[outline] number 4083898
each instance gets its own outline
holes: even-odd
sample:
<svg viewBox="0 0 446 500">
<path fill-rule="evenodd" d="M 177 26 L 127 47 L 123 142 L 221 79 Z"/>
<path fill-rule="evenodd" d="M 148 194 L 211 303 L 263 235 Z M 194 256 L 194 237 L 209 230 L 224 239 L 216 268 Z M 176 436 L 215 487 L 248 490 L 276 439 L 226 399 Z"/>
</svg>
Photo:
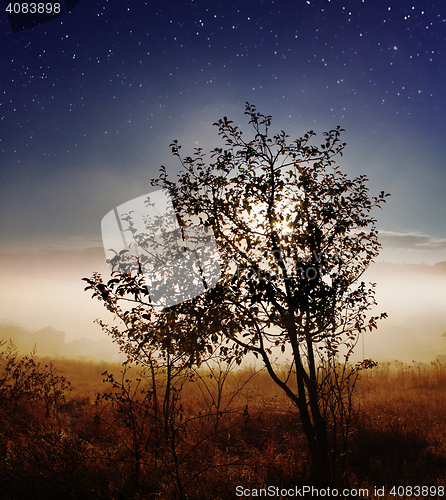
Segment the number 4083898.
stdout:
<svg viewBox="0 0 446 500">
<path fill-rule="evenodd" d="M 11 14 L 45 14 L 59 14 L 61 11 L 61 3 L 47 3 L 9 3 L 6 8 L 6 11 Z"/>
<path fill-rule="evenodd" d="M 395 497 L 420 497 L 424 498 L 429 497 L 443 497 L 445 494 L 445 486 L 393 486 L 389 492 L 389 494 Z"/>
</svg>

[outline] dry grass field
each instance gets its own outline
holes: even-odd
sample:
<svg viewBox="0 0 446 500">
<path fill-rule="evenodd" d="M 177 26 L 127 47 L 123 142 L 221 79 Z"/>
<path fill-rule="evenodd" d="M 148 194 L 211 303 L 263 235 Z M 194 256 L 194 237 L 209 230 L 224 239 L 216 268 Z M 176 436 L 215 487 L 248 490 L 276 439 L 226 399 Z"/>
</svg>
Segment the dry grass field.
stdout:
<svg viewBox="0 0 446 500">
<path fill-rule="evenodd" d="M 271 486 L 287 489 L 309 485 L 307 448 L 296 412 L 264 371 L 256 373 L 253 367 L 228 371 L 204 367 L 192 377 L 179 375 L 166 399 L 165 374 L 158 373 L 155 390 L 149 373 L 138 375 L 142 367 L 127 366 L 123 377 L 121 364 L 87 362 L 78 360 L 21 358 L 5 353 L 1 359 L 0 388 L 0 486 L 2 500 L 35 499 L 190 499 L 194 500 L 248 498 L 247 494 L 237 494 L 236 486 L 250 491 Z M 378 366 L 363 373 L 358 383 L 347 453 L 338 460 L 336 486 L 340 488 L 368 488 L 370 498 L 436 498 L 446 480 L 446 368 L 440 365 L 407 365 L 395 362 Z M 374 488 L 386 487 L 384 496 L 374 496 Z M 406 487 L 436 487 L 418 492 Z M 392 486 L 401 488 L 392 495 Z"/>
</svg>

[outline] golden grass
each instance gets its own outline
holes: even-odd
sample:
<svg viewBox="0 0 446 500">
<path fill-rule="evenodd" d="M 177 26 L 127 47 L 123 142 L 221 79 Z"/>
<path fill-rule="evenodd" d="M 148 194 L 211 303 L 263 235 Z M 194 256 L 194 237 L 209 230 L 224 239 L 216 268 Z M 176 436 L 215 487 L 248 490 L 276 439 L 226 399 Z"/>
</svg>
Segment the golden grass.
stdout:
<svg viewBox="0 0 446 500">
<path fill-rule="evenodd" d="M 306 443 L 295 409 L 265 371 L 254 374 L 253 367 L 231 371 L 226 380 L 219 415 L 213 404 L 217 396 L 216 376 L 204 367 L 199 372 L 195 382 L 186 382 L 180 396 L 181 405 L 172 422 L 178 457 L 185 457 L 178 470 L 189 499 L 211 498 L 223 500 L 235 498 L 235 487 L 239 484 L 251 488 L 269 485 L 288 487 L 308 484 L 308 460 Z M 442 486 L 446 484 L 446 368 L 438 363 L 429 365 L 395 363 L 381 365 L 363 373 L 358 383 L 350 445 L 341 482 L 353 488 L 386 486 L 385 498 L 414 498 L 409 495 L 389 495 L 391 486 Z M 55 433 L 53 446 L 62 451 L 81 487 L 72 485 L 68 475 L 61 486 L 61 491 L 71 490 L 72 498 L 180 498 L 173 485 L 171 453 L 159 436 L 155 439 L 151 425 L 144 429 L 147 435 L 141 457 L 140 497 L 133 484 L 135 459 L 132 449 L 132 434 L 116 405 L 95 404 L 96 394 L 111 391 L 109 385 L 103 383 L 103 372 L 113 373 L 118 379 L 122 364 L 63 359 L 52 360 L 59 374 L 63 374 L 71 383 L 71 390 L 66 395 L 67 403 L 53 426 L 72 440 L 72 445 Z M 6 484 L 6 491 L 14 491 L 8 478 L 19 479 L 22 473 L 13 467 L 25 464 L 29 470 L 35 453 L 26 443 L 27 454 L 23 460 L 14 455 L 0 469 L 0 486 Z M 42 488 L 42 478 L 58 473 L 61 465 L 56 462 L 43 471 L 36 465 L 40 475 L 37 484 Z M 140 367 L 131 366 L 126 378 L 133 379 Z M 43 499 L 29 483 L 26 493 Z M 44 440 L 39 449 L 48 447 L 48 438 L 38 437 Z M 94 419 L 98 409 L 102 411 L 100 423 Z M 22 439 L 21 428 L 16 427 L 17 441 Z M 45 429 L 45 420 L 42 415 L 41 429 Z M 49 359 L 40 359 L 40 363 L 48 363 Z M 59 498 L 56 491 L 51 498 Z"/>
<path fill-rule="evenodd" d="M 45 357 L 38 360 L 44 364 L 48 364 L 52 362 L 58 373 L 63 374 L 71 384 L 70 391 L 67 395 L 69 399 L 84 399 L 93 403 L 98 392 L 102 392 L 104 388 L 102 373 L 106 372 L 118 374 L 122 368 L 122 364 L 102 361 L 98 362 L 79 359 L 57 358 L 53 359 Z"/>
</svg>

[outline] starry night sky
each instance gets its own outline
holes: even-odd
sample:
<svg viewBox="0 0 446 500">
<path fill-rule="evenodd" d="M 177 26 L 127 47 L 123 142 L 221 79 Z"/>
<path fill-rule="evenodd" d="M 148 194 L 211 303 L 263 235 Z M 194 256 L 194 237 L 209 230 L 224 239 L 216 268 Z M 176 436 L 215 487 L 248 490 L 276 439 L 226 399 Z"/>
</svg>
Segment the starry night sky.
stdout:
<svg viewBox="0 0 446 500">
<path fill-rule="evenodd" d="M 0 210 L 1 252 L 33 251 L 49 246 L 62 249 L 101 247 L 100 221 L 107 212 L 118 205 L 150 191 L 150 182 L 163 163 L 174 177 L 180 166 L 168 147 L 173 138 L 179 140 L 185 154 L 192 154 L 194 146 L 210 150 L 222 144 L 212 123 L 225 115 L 248 130 L 244 109 L 246 100 L 273 117 L 273 130 L 283 129 L 294 139 L 312 128 L 322 143 L 322 132 L 342 125 L 347 148 L 339 163 L 350 176 L 367 174 L 372 195 L 384 190 L 392 194 L 382 212 L 377 213 L 384 260 L 434 263 L 446 259 L 446 111 L 446 5 L 443 1 L 321 0 L 264 0 L 239 2 L 82 0 L 70 13 L 33 29 L 12 33 L 5 11 L 0 16 Z"/>
</svg>

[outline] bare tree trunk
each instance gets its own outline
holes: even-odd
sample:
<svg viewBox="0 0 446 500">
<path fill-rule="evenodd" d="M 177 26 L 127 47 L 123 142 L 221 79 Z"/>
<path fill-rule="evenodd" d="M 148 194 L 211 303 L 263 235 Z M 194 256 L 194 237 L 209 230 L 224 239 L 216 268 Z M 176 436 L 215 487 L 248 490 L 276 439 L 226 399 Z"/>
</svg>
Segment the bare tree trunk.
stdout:
<svg viewBox="0 0 446 500">
<path fill-rule="evenodd" d="M 320 485 L 330 484 L 331 478 L 330 455 L 327 428 L 327 423 L 324 419 L 320 411 L 317 385 L 317 378 L 314 361 L 313 345 L 311 341 L 307 341 L 309 360 L 310 376 L 306 371 L 303 365 L 299 350 L 297 332 L 295 323 L 292 320 L 289 324 L 289 336 L 293 350 L 294 361 L 296 368 L 296 378 L 298 393 L 295 403 L 297 404 L 304 432 L 308 442 L 311 459 L 311 469 L 312 483 Z"/>
</svg>

